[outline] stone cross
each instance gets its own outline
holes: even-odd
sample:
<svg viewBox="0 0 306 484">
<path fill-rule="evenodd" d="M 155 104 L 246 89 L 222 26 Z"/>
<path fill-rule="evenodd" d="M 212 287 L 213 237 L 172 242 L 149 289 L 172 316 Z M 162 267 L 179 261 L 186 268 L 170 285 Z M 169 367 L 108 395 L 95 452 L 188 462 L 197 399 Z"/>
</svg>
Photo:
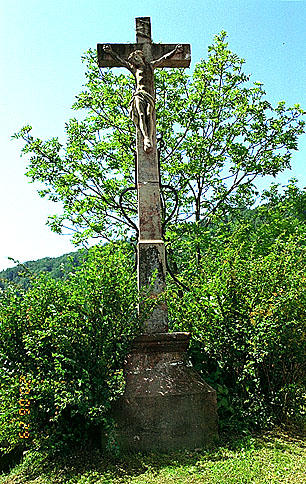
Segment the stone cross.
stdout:
<svg viewBox="0 0 306 484">
<path fill-rule="evenodd" d="M 126 67 L 135 77 L 136 85 L 129 108 L 130 116 L 136 126 L 137 168 L 137 185 L 139 230 L 138 253 L 138 287 L 140 291 L 149 285 L 154 280 L 150 293 L 151 298 L 157 297 L 165 291 L 166 264 L 165 259 L 165 248 L 163 239 L 161 218 L 160 183 L 159 166 L 156 143 L 156 129 L 154 69 L 166 67 L 190 67 L 190 44 L 153 44 L 151 37 L 151 23 L 149 17 L 138 17 L 136 21 L 136 44 L 97 44 L 99 67 Z M 144 324 L 143 332 L 147 334 L 162 333 L 168 331 L 168 318 L 167 307 L 164 302 L 155 307 L 154 311 Z"/>
</svg>

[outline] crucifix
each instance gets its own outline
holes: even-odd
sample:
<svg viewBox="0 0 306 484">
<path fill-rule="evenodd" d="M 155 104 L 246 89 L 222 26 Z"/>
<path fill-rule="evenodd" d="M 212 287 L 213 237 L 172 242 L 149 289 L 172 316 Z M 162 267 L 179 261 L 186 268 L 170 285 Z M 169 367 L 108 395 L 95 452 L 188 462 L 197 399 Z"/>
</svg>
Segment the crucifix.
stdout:
<svg viewBox="0 0 306 484">
<path fill-rule="evenodd" d="M 161 219 L 160 182 L 159 166 L 156 143 L 156 127 L 154 69 L 166 67 L 190 67 L 190 44 L 153 44 L 151 36 L 151 23 L 149 17 L 138 17 L 136 21 L 136 44 L 97 44 L 99 67 L 125 67 L 134 75 L 136 85 L 129 108 L 130 116 L 136 126 L 137 169 L 137 186 L 139 229 L 138 252 L 138 287 L 140 291 L 152 284 L 150 294 L 151 298 L 157 297 L 165 291 L 166 268 L 165 255 L 165 248 L 163 239 Z M 160 303 L 155 308 L 150 317 L 145 321 L 143 330 L 144 334 L 151 334 L 167 332 L 168 328 L 168 315 L 166 303 Z"/>
<path fill-rule="evenodd" d="M 136 146 L 137 150 L 136 171 L 139 227 L 138 256 L 138 287 L 141 292 L 150 285 L 150 297 L 158 299 L 154 311 L 144 324 L 142 334 L 135 338 L 131 352 L 127 356 L 124 367 L 126 383 L 125 391 L 113 408 L 113 416 L 116 423 L 116 437 L 122 449 L 136 451 L 166 451 L 187 448 L 193 449 L 213 442 L 217 437 L 217 409 L 216 392 L 201 379 L 187 362 L 186 351 L 189 341 L 190 334 L 181 332 L 168 333 L 168 317 L 167 306 L 160 297 L 165 291 L 166 261 L 161 218 L 160 180 L 159 163 L 156 142 L 156 127 L 154 69 L 165 67 L 190 67 L 190 44 L 152 44 L 150 17 L 136 18 L 136 44 L 98 44 L 98 61 L 100 67 L 124 67 L 132 73 L 135 79 L 135 88 L 129 108 L 129 113 L 136 127 Z"/>
</svg>

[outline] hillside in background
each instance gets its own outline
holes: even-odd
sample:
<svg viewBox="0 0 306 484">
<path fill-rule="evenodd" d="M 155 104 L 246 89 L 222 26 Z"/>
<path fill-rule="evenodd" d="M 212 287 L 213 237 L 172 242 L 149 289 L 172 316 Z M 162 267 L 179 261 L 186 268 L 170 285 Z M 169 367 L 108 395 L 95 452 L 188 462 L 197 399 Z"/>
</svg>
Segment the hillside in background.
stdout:
<svg viewBox="0 0 306 484">
<path fill-rule="evenodd" d="M 55 258 L 47 257 L 33 261 L 29 261 L 7 269 L 0 272 L 0 288 L 4 288 L 6 284 L 6 281 L 16 284 L 27 290 L 30 285 L 30 277 L 32 273 L 36 275 L 44 272 L 49 274 L 53 279 L 65 279 L 73 267 L 78 267 L 87 252 L 84 248 Z"/>
</svg>

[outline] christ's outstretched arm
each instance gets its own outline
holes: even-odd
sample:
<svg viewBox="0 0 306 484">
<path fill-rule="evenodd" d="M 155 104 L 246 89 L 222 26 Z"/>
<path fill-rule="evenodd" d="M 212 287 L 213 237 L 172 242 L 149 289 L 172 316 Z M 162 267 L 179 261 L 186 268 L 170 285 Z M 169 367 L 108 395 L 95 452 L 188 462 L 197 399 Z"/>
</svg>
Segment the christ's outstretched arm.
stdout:
<svg viewBox="0 0 306 484">
<path fill-rule="evenodd" d="M 123 59 L 115 53 L 110 45 L 105 45 L 104 44 L 103 49 L 106 54 L 108 54 L 114 59 L 119 62 L 122 66 L 123 67 L 127 68 L 128 70 L 134 74 L 134 72 L 131 65 L 125 60 Z"/>
<path fill-rule="evenodd" d="M 151 64 L 153 68 L 157 67 L 162 66 L 163 62 L 164 61 L 170 58 L 177 53 L 181 53 L 183 52 L 183 48 L 182 44 L 178 44 L 172 51 L 166 54 L 160 58 L 156 60 L 151 62 Z"/>
</svg>

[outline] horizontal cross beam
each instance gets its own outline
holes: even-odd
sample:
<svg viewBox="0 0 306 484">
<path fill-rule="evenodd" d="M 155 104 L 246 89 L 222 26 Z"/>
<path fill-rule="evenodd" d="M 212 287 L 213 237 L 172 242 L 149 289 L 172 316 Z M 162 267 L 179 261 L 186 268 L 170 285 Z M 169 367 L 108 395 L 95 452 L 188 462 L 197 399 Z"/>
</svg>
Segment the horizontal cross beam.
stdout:
<svg viewBox="0 0 306 484">
<path fill-rule="evenodd" d="M 99 67 L 122 67 L 119 62 L 114 59 L 111 55 L 106 53 L 103 49 L 103 45 L 110 45 L 113 51 L 120 57 L 125 60 L 127 60 L 129 55 L 136 50 L 143 50 L 143 44 L 128 44 L 115 43 L 111 44 L 97 44 L 98 54 L 98 61 Z M 182 52 L 174 54 L 171 58 L 165 60 L 157 67 L 169 67 L 184 68 L 189 67 L 191 59 L 191 53 L 190 44 L 182 44 Z M 158 59 L 174 50 L 177 44 L 150 44 L 152 61 Z"/>
</svg>

